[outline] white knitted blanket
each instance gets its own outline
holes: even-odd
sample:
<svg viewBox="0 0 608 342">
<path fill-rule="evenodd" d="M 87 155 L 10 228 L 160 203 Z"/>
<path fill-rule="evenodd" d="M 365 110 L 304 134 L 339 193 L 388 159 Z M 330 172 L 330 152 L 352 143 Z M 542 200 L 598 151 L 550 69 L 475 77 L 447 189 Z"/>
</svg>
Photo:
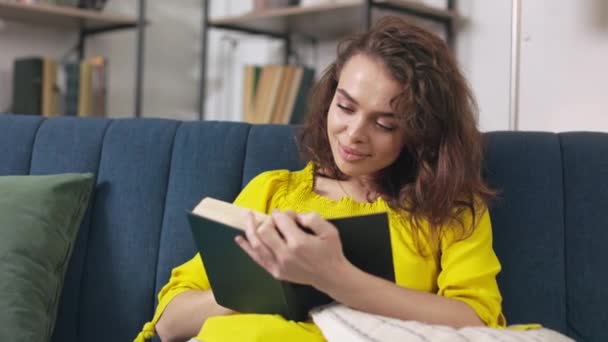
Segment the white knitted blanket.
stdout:
<svg viewBox="0 0 608 342">
<path fill-rule="evenodd" d="M 414 321 L 404 321 L 358 311 L 340 304 L 332 304 L 315 309 L 311 312 L 313 320 L 320 329 L 328 342 L 333 342 L 406 341 L 420 342 L 435 341 L 449 341 L 478 342 L 484 341 L 519 342 L 570 342 L 574 340 L 551 329 L 541 328 L 528 330 L 502 329 L 498 329 L 483 327 L 469 327 L 457 329 L 445 326 L 426 324 Z"/>
</svg>

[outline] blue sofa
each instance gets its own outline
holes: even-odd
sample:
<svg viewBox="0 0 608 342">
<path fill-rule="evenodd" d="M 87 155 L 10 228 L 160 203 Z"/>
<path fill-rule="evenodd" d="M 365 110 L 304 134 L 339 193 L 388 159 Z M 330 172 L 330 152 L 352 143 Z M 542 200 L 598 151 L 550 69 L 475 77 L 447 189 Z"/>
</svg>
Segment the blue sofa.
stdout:
<svg viewBox="0 0 608 342">
<path fill-rule="evenodd" d="M 96 174 L 96 188 L 92 203 L 80 230 L 66 277 L 53 338 L 55 342 L 88 341 L 130 341 L 153 313 L 157 293 L 168 278 L 172 268 L 190 258 L 196 252 L 184 214 L 206 195 L 231 201 L 252 177 L 265 170 L 281 168 L 298 169 L 303 165 L 298 159 L 292 127 L 219 122 L 183 122 L 159 119 L 108 119 L 67 117 L 48 119 L 32 116 L 0 115 L 0 175 L 16 175 L 90 171 Z M 538 322 L 580 340 L 591 341 L 608 341 L 608 186 L 608 134 L 584 133 L 488 132 L 485 174 L 491 185 L 501 190 L 501 198 L 491 206 L 495 249 L 504 266 L 498 279 L 504 298 L 504 310 L 510 323 Z"/>
</svg>

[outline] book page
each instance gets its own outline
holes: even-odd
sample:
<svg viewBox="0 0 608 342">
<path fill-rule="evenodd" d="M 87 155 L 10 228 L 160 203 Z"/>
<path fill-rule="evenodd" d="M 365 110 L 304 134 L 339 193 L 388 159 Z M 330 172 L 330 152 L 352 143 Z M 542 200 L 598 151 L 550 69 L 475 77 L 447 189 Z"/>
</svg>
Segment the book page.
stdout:
<svg viewBox="0 0 608 342">
<path fill-rule="evenodd" d="M 215 199 L 210 197 L 206 197 L 197 205 L 193 211 L 193 213 L 199 216 L 225 224 L 237 229 L 244 231 L 246 230 L 246 213 L 249 211 L 253 212 L 255 220 L 256 226 L 262 223 L 267 217 L 267 215 L 253 210 L 237 206 L 231 203 Z"/>
</svg>

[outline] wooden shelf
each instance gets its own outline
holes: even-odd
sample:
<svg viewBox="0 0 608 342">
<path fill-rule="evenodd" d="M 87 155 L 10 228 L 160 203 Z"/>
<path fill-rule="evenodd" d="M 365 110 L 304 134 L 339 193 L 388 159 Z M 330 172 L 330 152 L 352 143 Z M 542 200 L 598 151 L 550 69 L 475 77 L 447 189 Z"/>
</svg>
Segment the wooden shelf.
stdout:
<svg viewBox="0 0 608 342">
<path fill-rule="evenodd" d="M 330 39 L 358 31 L 363 17 L 363 1 L 349 1 L 331 4 L 301 7 L 297 6 L 279 8 L 252 12 L 238 16 L 209 18 L 209 26 L 219 28 L 232 29 L 241 31 L 262 33 L 277 36 L 285 36 L 289 34 L 298 34 L 317 39 Z M 406 14 L 412 14 L 440 21 L 448 21 L 457 17 L 454 11 L 424 5 L 413 1 L 395 0 L 386 0 L 382 1 L 375 1 L 374 8 L 385 8 L 398 9 Z"/>
<path fill-rule="evenodd" d="M 64 28 L 75 29 L 81 28 L 95 30 L 100 30 L 119 27 L 133 27 L 137 26 L 137 22 L 136 18 L 118 15 L 109 14 L 102 11 L 88 10 L 71 7 L 48 4 L 26 4 L 10 2 L 5 0 L 0 0 L 0 18 L 9 21 L 18 21 L 32 24 Z"/>
</svg>

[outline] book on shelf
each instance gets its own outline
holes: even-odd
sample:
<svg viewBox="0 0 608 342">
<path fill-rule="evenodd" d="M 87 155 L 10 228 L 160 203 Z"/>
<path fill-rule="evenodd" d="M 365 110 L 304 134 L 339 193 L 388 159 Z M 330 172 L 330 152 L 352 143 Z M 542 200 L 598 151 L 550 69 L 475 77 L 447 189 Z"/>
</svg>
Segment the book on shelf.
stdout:
<svg viewBox="0 0 608 342">
<path fill-rule="evenodd" d="M 254 105 L 254 101 L 257 89 L 258 80 L 260 75 L 261 70 L 261 66 L 251 65 L 246 65 L 244 72 L 243 100 L 243 119 L 248 122 L 253 122 L 255 117 Z"/>
<path fill-rule="evenodd" d="M 300 0 L 253 0 L 253 11 L 260 11 L 269 9 L 286 7 L 291 6 L 295 6 L 299 4 Z"/>
<path fill-rule="evenodd" d="M 85 9 L 102 10 L 106 4 L 107 0 L 81 0 L 79 1 L 78 2 L 78 7 Z M 69 2 L 73 2 L 74 1 L 66 0 Z M 60 1 L 62 0 L 57 0 Z"/>
<path fill-rule="evenodd" d="M 32 57 L 19 58 L 14 61 L 13 74 L 13 89 L 11 111 L 16 114 L 30 114 L 51 117 L 60 115 L 99 116 L 106 116 L 108 60 L 104 57 L 98 57 L 88 58 L 78 62 L 60 62 L 52 58 L 36 56 Z"/>
<path fill-rule="evenodd" d="M 58 104 L 59 98 L 57 83 L 57 62 L 51 58 L 35 56 L 16 59 L 13 64 L 13 89 L 11 111 L 18 114 L 29 114 L 49 116 L 53 116 L 58 115 Z"/>
<path fill-rule="evenodd" d="M 63 111 L 64 115 L 69 115 L 74 116 L 78 115 L 80 75 L 80 63 L 76 62 L 65 62 L 62 67 L 62 73 L 60 73 L 62 82 L 60 82 L 63 96 L 62 97 Z"/>
<path fill-rule="evenodd" d="M 107 58 L 98 56 L 83 60 L 80 65 L 79 90 L 79 103 L 78 116 L 106 116 L 107 72 L 108 63 Z"/>
<path fill-rule="evenodd" d="M 99 116 L 106 116 L 107 112 L 107 100 L 108 78 L 108 59 L 104 57 L 97 57 L 92 60 L 93 68 L 92 80 L 93 96 L 93 107 L 94 109 L 93 114 Z"/>
<path fill-rule="evenodd" d="M 209 197 L 200 201 L 193 211 L 187 213 L 193 237 L 204 263 L 206 272 L 215 298 L 218 304 L 241 313 L 278 314 L 290 320 L 302 321 L 307 319 L 309 310 L 317 306 L 330 303 L 333 299 L 311 286 L 292 283 L 276 279 L 255 262 L 233 241 L 237 235 L 244 235 L 245 225 L 245 213 L 251 210 Z M 386 213 L 346 217 L 327 220 L 338 228 L 344 254 L 349 261 L 364 271 L 394 282 L 394 274 L 388 217 Z M 253 212 L 255 221 L 259 224 L 268 216 L 264 213 Z M 309 235 L 311 230 L 305 230 Z"/>
<path fill-rule="evenodd" d="M 281 123 L 282 116 L 284 111 L 286 107 L 286 103 L 289 92 L 293 78 L 294 71 L 296 70 L 296 67 L 290 66 L 285 66 L 282 77 L 281 84 L 277 93 L 276 92 L 276 97 L 274 109 L 271 115 L 266 122 L 275 123 Z"/>
<path fill-rule="evenodd" d="M 291 84 L 295 88 L 292 93 L 289 94 L 287 105 L 284 110 L 285 115 L 283 118 L 282 123 L 287 124 L 300 124 L 304 122 L 306 112 L 309 98 L 309 93 L 314 83 L 315 73 L 314 69 L 303 67 L 298 75 L 296 82 Z"/>
<path fill-rule="evenodd" d="M 314 69 L 305 66 L 283 65 L 266 65 L 262 66 L 252 65 L 246 65 L 244 72 L 243 101 L 243 119 L 247 122 L 257 124 L 267 123 L 288 124 L 299 124 L 303 122 L 306 109 L 309 92 L 313 85 L 315 74 Z"/>
<path fill-rule="evenodd" d="M 14 61 L 13 66 L 13 90 L 11 108 L 12 113 L 25 114 L 40 114 L 42 107 L 42 88 L 43 66 L 43 58 L 34 57 L 32 58 L 21 58 Z"/>
<path fill-rule="evenodd" d="M 285 69 L 283 66 L 277 65 L 268 65 L 262 69 L 259 81 L 259 89 L 254 101 L 255 123 L 266 123 L 270 122 L 275 108 Z"/>
<path fill-rule="evenodd" d="M 298 5 L 302 7 L 308 7 L 317 6 L 330 5 L 348 3 L 352 3 L 355 1 L 351 0 L 298 0 Z M 377 1 L 380 2 L 382 1 Z"/>
<path fill-rule="evenodd" d="M 42 93 L 42 105 L 41 114 L 46 117 L 51 117 L 59 115 L 59 92 L 57 82 L 57 77 L 58 67 L 57 61 L 51 58 L 44 58 L 43 61 Z"/>
<path fill-rule="evenodd" d="M 107 0 L 28 0 L 24 2 L 33 3 L 43 3 L 56 5 L 63 6 L 75 7 L 85 9 L 102 10 L 107 2 Z M 20 0 L 21 3 L 24 0 Z"/>
</svg>

